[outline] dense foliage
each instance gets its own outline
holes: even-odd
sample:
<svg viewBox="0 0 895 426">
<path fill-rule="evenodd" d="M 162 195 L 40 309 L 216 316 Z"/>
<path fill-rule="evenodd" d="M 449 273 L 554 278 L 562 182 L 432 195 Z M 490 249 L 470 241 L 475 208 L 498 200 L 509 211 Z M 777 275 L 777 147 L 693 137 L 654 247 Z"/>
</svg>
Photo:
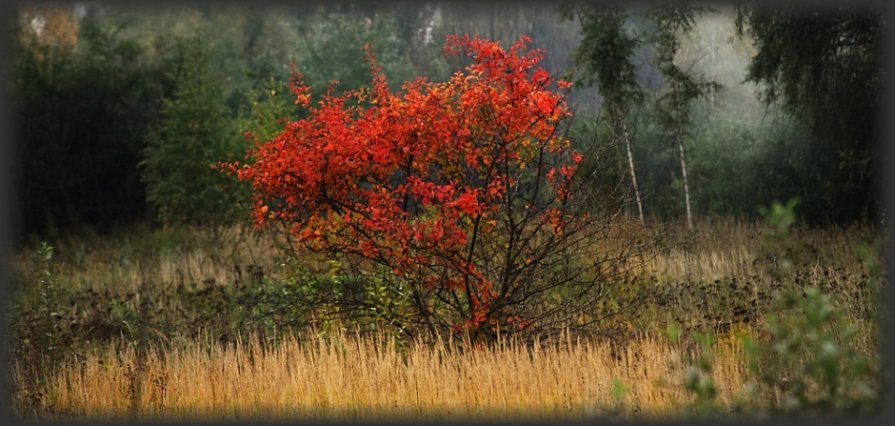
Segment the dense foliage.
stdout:
<svg viewBox="0 0 895 426">
<path fill-rule="evenodd" d="M 567 94 L 571 109 L 577 112 L 570 140 L 584 155 L 583 168 L 631 189 L 635 171 L 646 220 L 684 217 L 683 179 L 676 139 L 685 140 L 690 197 L 695 217 L 731 214 L 756 217 L 755 206 L 799 196 L 799 213 L 816 225 L 828 220 L 840 224 L 878 216 L 874 166 L 879 156 L 873 144 L 882 136 L 877 122 L 881 90 L 880 37 L 883 25 L 877 14 L 849 9 L 812 13 L 754 8 L 740 9 L 738 39 L 735 9 L 640 7 L 605 9 L 582 4 L 564 8 L 532 6 L 509 11 L 487 6 L 415 5 L 393 9 L 350 5 L 260 9 L 185 7 L 170 10 L 117 8 L 99 4 L 80 4 L 73 7 L 22 7 L 16 25 L 13 97 L 17 138 L 17 213 L 24 233 L 48 234 L 85 225 L 103 229 L 135 221 L 183 222 L 184 215 L 165 219 L 160 199 L 147 200 L 147 182 L 160 180 L 135 165 L 173 161 L 149 158 L 164 151 L 151 146 L 175 146 L 175 140 L 197 140 L 188 126 L 175 126 L 172 120 L 188 119 L 159 113 L 183 99 L 184 87 L 202 80 L 207 104 L 219 117 L 195 109 L 204 121 L 226 123 L 199 151 L 184 149 L 182 164 L 221 161 L 247 130 L 264 141 L 280 126 L 277 120 L 297 115 L 287 88 L 290 62 L 299 65 L 314 96 L 323 95 L 333 80 L 336 92 L 368 86 L 367 68 L 358 60 L 364 44 L 371 44 L 393 89 L 419 74 L 443 82 L 451 69 L 467 65 L 461 57 L 443 58 L 438 50 L 446 34 L 487 34 L 506 43 L 525 31 L 535 36 L 534 47 L 549 49 L 542 63 L 553 76 L 575 69 L 578 85 Z M 200 35 L 206 72 L 189 83 L 179 70 L 180 43 Z M 164 175 L 194 176 L 194 171 L 172 171 Z M 758 91 L 769 104 L 760 106 L 754 95 Z M 723 84 L 721 88 L 701 85 L 710 80 Z M 571 25 L 558 25 L 563 14 Z M 207 205 L 183 199 L 186 205 Z"/>
<path fill-rule="evenodd" d="M 576 218 L 573 179 L 582 155 L 569 148 L 569 141 L 558 134 L 560 121 L 569 115 L 562 96 L 549 89 L 555 82 L 539 64 L 544 52 L 525 49 L 530 40 L 524 36 L 506 51 L 496 42 L 468 37 L 448 37 L 445 53 L 471 55 L 473 63 L 441 84 L 420 79 L 404 84 L 402 92 L 390 93 L 385 79 L 372 57 L 373 88 L 325 96 L 314 106 L 299 73 L 291 86 L 297 102 L 309 109 L 308 117 L 287 123 L 283 132 L 250 153 L 250 165 L 230 164 L 240 179 L 252 182 L 255 194 L 255 220 L 259 225 L 273 219 L 290 223 L 292 232 L 311 249 L 358 256 L 382 265 L 412 285 L 413 304 L 430 326 L 525 328 L 534 318 L 519 317 L 531 290 L 584 284 L 582 296 L 593 278 L 579 272 L 563 275 L 556 269 L 559 255 L 573 256 L 584 238 L 579 235 L 588 217 Z M 556 84 L 561 89 L 570 85 L 560 79 Z"/>
<path fill-rule="evenodd" d="M 166 224 L 229 225 L 247 214 L 248 189 L 212 170 L 212 166 L 222 159 L 236 159 L 246 144 L 234 125 L 234 118 L 226 106 L 224 95 L 220 89 L 219 76 L 213 75 L 208 58 L 208 52 L 199 39 L 182 41 L 176 45 L 176 63 L 170 77 L 174 84 L 173 94 L 162 102 L 159 121 L 148 133 L 147 146 L 143 152 L 145 160 L 140 163 L 146 188 L 147 199 L 158 207 L 158 217 Z"/>
<path fill-rule="evenodd" d="M 16 213 L 24 230 L 48 232 L 53 228 L 80 225 L 102 226 L 116 221 L 141 219 L 146 209 L 145 189 L 136 166 L 141 159 L 143 134 L 158 117 L 159 99 L 164 92 L 158 63 L 144 61 L 140 47 L 133 42 L 116 38 L 114 28 L 102 27 L 89 20 L 80 23 L 77 50 L 68 44 L 55 43 L 32 37 L 22 37 L 17 45 L 13 73 L 15 88 L 13 92 L 18 156 L 16 177 L 18 200 Z"/>
<path fill-rule="evenodd" d="M 876 169 L 880 151 L 877 147 L 880 139 L 880 107 L 883 75 L 881 45 L 885 22 L 884 17 L 854 8 L 807 13 L 793 10 L 752 7 L 741 9 L 737 21 L 739 32 L 752 38 L 757 51 L 748 68 L 748 80 L 764 83 L 763 97 L 768 102 L 780 101 L 792 114 L 805 118 L 812 127 L 811 154 L 802 157 L 797 170 L 799 183 L 812 181 L 814 188 L 803 186 L 797 190 L 804 203 L 807 217 L 815 221 L 842 221 L 861 217 L 872 218 L 879 217 L 880 211 Z"/>
</svg>

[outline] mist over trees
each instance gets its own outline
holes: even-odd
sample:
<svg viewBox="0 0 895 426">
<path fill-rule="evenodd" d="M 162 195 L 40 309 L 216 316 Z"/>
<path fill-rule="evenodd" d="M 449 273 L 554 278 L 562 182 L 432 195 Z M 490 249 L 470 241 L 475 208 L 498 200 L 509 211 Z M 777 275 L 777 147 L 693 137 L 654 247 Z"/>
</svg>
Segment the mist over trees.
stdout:
<svg viewBox="0 0 895 426">
<path fill-rule="evenodd" d="M 719 5 L 701 9 L 660 10 L 657 5 L 633 5 L 611 10 L 584 4 L 541 3 L 523 4 L 417 3 L 280 5 L 265 7 L 204 5 L 156 8 L 86 2 L 52 6 L 22 5 L 15 20 L 12 72 L 12 107 L 16 138 L 16 218 L 21 234 L 46 234 L 82 226 L 100 229 L 141 220 L 169 224 L 248 221 L 237 183 L 210 170 L 211 164 L 243 158 L 245 150 L 283 130 L 278 120 L 300 114 L 287 87 L 293 63 L 317 96 L 370 85 L 370 71 L 364 59 L 364 45 L 369 44 L 393 89 L 419 76 L 443 82 L 466 63 L 441 53 L 448 34 L 478 34 L 507 46 L 525 33 L 546 53 L 541 65 L 555 77 L 569 76 L 579 82 L 567 98 L 574 117 L 564 125 L 574 147 L 586 154 L 581 168 L 601 177 L 608 185 L 632 185 L 617 202 L 629 204 L 629 213 L 647 222 L 728 215 L 754 218 L 757 206 L 798 197 L 797 213 L 815 225 L 880 219 L 876 171 L 881 133 L 879 112 L 883 81 L 881 39 L 886 23 L 881 15 L 850 8 L 822 11 L 746 8 Z"/>
<path fill-rule="evenodd" d="M 807 210 L 827 210 L 829 220 L 846 220 L 853 217 L 874 214 L 874 192 L 868 190 L 876 185 L 874 163 L 879 155 L 874 143 L 881 136 L 878 124 L 882 82 L 881 39 L 885 26 L 884 18 L 861 9 L 849 8 L 804 14 L 789 10 L 775 10 L 753 7 L 741 9 L 737 17 L 738 32 L 754 39 L 757 52 L 748 68 L 747 80 L 763 84 L 761 96 L 768 103 L 778 102 L 791 114 L 807 123 L 812 129 L 814 155 L 810 164 L 800 164 L 799 177 L 815 182 L 823 194 L 820 198 L 803 192 Z"/>
</svg>

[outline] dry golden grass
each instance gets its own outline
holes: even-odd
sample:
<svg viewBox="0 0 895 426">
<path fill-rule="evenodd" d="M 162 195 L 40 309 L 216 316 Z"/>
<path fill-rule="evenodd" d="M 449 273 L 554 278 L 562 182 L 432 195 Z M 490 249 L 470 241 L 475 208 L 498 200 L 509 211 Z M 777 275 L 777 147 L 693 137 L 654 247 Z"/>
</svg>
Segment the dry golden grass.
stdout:
<svg viewBox="0 0 895 426">
<path fill-rule="evenodd" d="M 653 252 L 645 256 L 646 261 L 639 273 L 660 278 L 665 282 L 704 281 L 735 277 L 742 278 L 754 277 L 767 278 L 771 261 L 768 251 L 781 255 L 784 249 L 779 245 L 770 245 L 768 241 L 776 241 L 767 237 L 768 228 L 761 223 L 736 221 L 732 219 L 698 220 L 694 225 L 698 231 L 688 236 L 683 228 L 656 229 L 648 228 L 644 232 L 659 232 L 668 243 L 648 245 Z M 820 230 L 793 230 L 790 237 L 797 250 L 812 253 L 810 264 L 795 267 L 812 269 L 811 285 L 819 285 L 825 274 L 835 270 L 842 276 L 856 277 L 868 272 L 865 264 L 859 258 L 856 252 L 857 247 L 880 238 L 870 225 L 855 225 L 847 228 L 831 228 Z"/>
<path fill-rule="evenodd" d="M 282 250 L 287 244 L 281 233 L 269 232 L 253 235 L 237 227 L 224 231 L 218 242 L 211 241 L 206 230 L 192 229 L 180 231 L 188 236 L 166 237 L 164 231 L 139 230 L 132 238 L 84 237 L 57 242 L 56 250 L 61 255 L 56 264 L 58 276 L 64 277 L 73 290 L 92 289 L 99 291 L 136 292 L 140 285 L 142 266 L 152 278 L 153 284 L 170 287 L 180 282 L 213 282 L 219 284 L 234 283 L 237 279 L 236 266 L 243 268 L 252 264 L 263 267 L 267 274 L 278 275 L 276 260 L 288 257 L 291 250 Z M 679 226 L 642 226 L 634 222 L 620 220 L 608 227 L 608 239 L 599 243 L 598 251 L 612 253 L 627 248 L 627 264 L 619 267 L 628 274 L 661 277 L 663 282 L 710 281 L 727 277 L 767 277 L 767 264 L 761 262 L 763 236 L 767 229 L 764 224 L 727 219 L 697 220 L 695 226 L 698 232 L 688 235 L 686 228 Z M 838 269 L 841 276 L 857 276 L 868 272 L 853 250 L 861 243 L 877 238 L 871 226 L 853 226 L 845 229 L 834 228 L 815 231 L 794 231 L 793 236 L 818 249 L 817 261 L 808 267 L 813 269 L 817 278 L 811 283 L 817 285 L 831 270 Z M 36 250 L 34 246 L 20 251 L 12 261 L 24 282 L 33 281 L 30 276 L 40 271 L 40 267 L 29 260 Z M 325 259 L 301 252 L 302 262 L 313 268 L 325 268 Z M 172 243 L 166 240 L 185 239 L 195 244 Z M 640 249 L 630 250 L 631 241 L 639 241 Z M 650 239 L 660 234 L 664 242 L 656 243 Z M 159 249 L 166 244 L 177 246 L 173 249 Z"/>
<path fill-rule="evenodd" d="M 684 347 L 669 344 L 666 339 L 643 336 L 616 350 L 607 342 L 565 337 L 530 347 L 511 340 L 464 350 L 450 342 L 417 342 L 401 349 L 390 339 L 341 333 L 325 339 L 318 333 L 302 338 L 287 337 L 279 344 L 262 344 L 256 339 L 226 347 L 199 344 L 147 351 L 143 370 L 135 383 L 135 365 L 139 365 L 133 346 L 111 345 L 99 351 L 64 363 L 44 388 L 43 409 L 60 417 L 94 419 L 127 417 L 175 420 L 247 418 L 399 419 L 570 419 L 612 414 L 664 419 L 680 414 L 689 399 L 682 385 Z M 743 352 L 736 338 L 722 336 L 714 357 L 714 374 L 721 403 L 730 403 L 745 379 Z M 131 412 L 132 385 L 139 382 L 139 409 Z M 620 398 L 613 392 L 615 380 L 629 390 Z"/>
<path fill-rule="evenodd" d="M 67 358 L 37 390 L 42 394 L 37 411 L 67 418 L 111 418 L 130 416 L 133 396 L 139 396 L 137 417 L 175 420 L 262 417 L 284 418 L 367 419 L 397 417 L 404 419 L 479 418 L 561 419 L 615 414 L 664 419 L 682 414 L 689 397 L 683 386 L 682 347 L 672 345 L 662 338 L 644 334 L 614 349 L 609 343 L 595 340 L 556 341 L 530 348 L 513 341 L 466 351 L 445 342 L 417 342 L 401 349 L 389 339 L 340 334 L 328 341 L 315 334 L 301 338 L 287 338 L 277 346 L 261 343 L 251 337 L 239 345 L 226 347 L 202 340 L 149 348 L 142 371 L 135 369 L 138 359 L 131 345 L 120 343 Z M 118 292 L 139 292 L 141 260 L 152 277 L 152 285 L 170 288 L 181 281 L 233 284 L 236 264 L 259 264 L 269 275 L 277 275 L 276 259 L 285 256 L 277 239 L 268 235 L 233 246 L 236 258 L 197 238 L 196 244 L 172 244 L 151 232 L 130 240 L 91 239 L 58 243 L 55 273 L 73 288 Z M 605 251 L 622 246 L 629 238 L 644 241 L 645 252 L 631 266 L 631 273 L 657 277 L 663 282 L 709 281 L 721 278 L 758 276 L 761 283 L 768 277 L 769 266 L 756 261 L 762 258 L 763 225 L 730 221 L 696 223 L 700 231 L 692 234 L 681 228 L 660 229 L 622 223 L 613 229 Z M 811 264 L 799 266 L 809 285 L 833 282 L 842 287 L 854 286 L 854 278 L 869 272 L 854 250 L 859 245 L 878 238 L 871 227 L 792 232 L 802 246 L 817 248 Z M 746 379 L 743 350 L 731 333 L 720 338 L 713 364 L 721 404 L 731 404 Z M 25 249 L 14 262 L 23 282 L 33 282 L 43 267 L 30 259 L 34 249 Z M 877 353 L 875 326 L 862 323 L 857 343 L 863 353 Z M 34 387 L 21 372 L 33 365 L 13 366 L 18 389 Z M 630 390 L 620 399 L 614 394 L 615 382 Z M 842 292 L 862 299 L 853 304 L 868 303 L 859 292 Z M 658 234 L 667 242 L 656 244 L 649 239 Z M 224 238 L 239 239 L 232 229 Z M 155 254 L 146 260 L 145 246 Z"/>
<path fill-rule="evenodd" d="M 73 290 L 110 291 L 117 294 L 137 292 L 141 284 L 141 268 L 152 280 L 152 284 L 169 288 L 181 283 L 212 282 L 219 285 L 233 283 L 237 280 L 237 266 L 242 269 L 242 280 L 247 280 L 249 265 L 261 266 L 268 274 L 276 269 L 276 260 L 285 257 L 285 240 L 272 232 L 256 233 L 237 227 L 223 231 L 216 241 L 207 230 L 196 228 L 169 230 L 136 229 L 131 234 L 108 236 L 101 236 L 86 234 L 54 241 L 56 255 L 55 274 L 65 279 L 67 285 Z M 18 251 L 12 261 L 24 282 L 34 281 L 32 275 L 41 273 L 43 266 L 31 260 L 37 250 L 37 244 Z"/>
</svg>

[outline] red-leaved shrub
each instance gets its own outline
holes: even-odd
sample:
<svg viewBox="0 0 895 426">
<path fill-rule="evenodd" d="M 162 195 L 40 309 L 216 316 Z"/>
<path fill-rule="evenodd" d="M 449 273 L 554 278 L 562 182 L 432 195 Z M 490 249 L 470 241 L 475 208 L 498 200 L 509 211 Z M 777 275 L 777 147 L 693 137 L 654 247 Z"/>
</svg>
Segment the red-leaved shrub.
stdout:
<svg viewBox="0 0 895 426">
<path fill-rule="evenodd" d="M 388 268 L 394 278 L 409 284 L 416 316 L 429 326 L 483 331 L 524 329 L 556 312 L 567 312 L 560 302 L 536 303 L 552 290 L 565 288 L 567 298 L 586 287 L 572 285 L 586 281 L 593 289 L 594 278 L 579 268 L 569 276 L 569 266 L 587 235 L 579 235 L 588 219 L 572 210 L 576 169 L 582 158 L 558 132 L 561 121 L 571 115 L 561 90 L 570 84 L 553 78 L 538 65 L 544 52 L 527 48 L 532 40 L 523 36 L 506 51 L 496 42 L 465 36 L 448 36 L 444 54 L 469 56 L 472 63 L 445 82 L 432 82 L 422 78 L 403 84 L 401 91 L 392 92 L 368 48 L 368 58 L 373 76 L 371 87 L 336 95 L 330 93 L 313 102 L 300 73 L 294 72 L 291 88 L 297 103 L 308 109 L 307 117 L 286 123 L 282 133 L 250 150 L 247 164 L 226 164 L 241 180 L 250 181 L 254 189 L 254 219 L 259 226 L 273 220 L 291 224 L 291 231 L 306 247 L 370 261 Z"/>
</svg>

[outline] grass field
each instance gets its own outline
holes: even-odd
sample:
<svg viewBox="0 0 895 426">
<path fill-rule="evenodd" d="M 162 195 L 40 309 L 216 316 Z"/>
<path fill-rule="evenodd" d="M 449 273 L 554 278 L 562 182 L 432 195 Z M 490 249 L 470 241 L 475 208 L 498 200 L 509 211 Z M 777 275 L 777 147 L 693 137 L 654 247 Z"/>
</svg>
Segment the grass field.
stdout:
<svg viewBox="0 0 895 426">
<path fill-rule="evenodd" d="M 52 251 L 36 242 L 20 250 L 13 262 L 21 290 L 15 302 L 14 408 L 25 418 L 156 418 L 176 420 L 260 417 L 332 419 L 574 419 L 592 416 L 628 416 L 663 419 L 692 414 L 697 391 L 685 384 L 701 350 L 694 337 L 698 331 L 712 331 L 716 339 L 709 356 L 712 382 L 718 391 L 714 399 L 722 413 L 734 413 L 751 380 L 743 338 L 767 339 L 767 313 L 779 311 L 777 292 L 814 286 L 829 294 L 835 307 L 857 331 L 849 343 L 856 352 L 878 361 L 878 290 L 884 281 L 880 254 L 884 239 L 870 226 L 820 230 L 794 229 L 784 243 L 769 237 L 763 225 L 725 220 L 700 223 L 695 233 L 673 225 L 618 229 L 624 236 L 649 242 L 623 281 L 611 289 L 603 308 L 614 312 L 590 334 L 565 334 L 528 342 L 507 338 L 495 343 L 477 343 L 441 337 L 418 338 L 408 341 L 335 319 L 323 322 L 311 312 L 289 310 L 293 300 L 281 295 L 294 268 L 282 243 L 271 235 L 241 239 L 234 230 L 215 243 L 199 230 L 149 230 L 109 236 L 85 235 L 55 240 Z M 300 261 L 311 271 L 325 271 L 327 260 L 307 257 Z M 680 329 L 681 338 L 670 337 L 672 329 Z"/>
<path fill-rule="evenodd" d="M 114 344 L 66 362 L 46 385 L 43 409 L 63 418 L 126 418 L 130 416 L 183 420 L 252 417 L 334 419 L 407 418 L 416 419 L 521 418 L 572 419 L 595 415 L 634 415 L 657 419 L 680 413 L 690 400 L 682 386 L 685 348 L 645 335 L 620 348 L 606 342 L 566 337 L 529 346 L 513 340 L 466 350 L 440 340 L 436 344 L 417 342 L 399 348 L 393 339 L 342 333 L 326 337 L 316 334 L 287 338 L 276 345 L 266 345 L 253 338 L 227 346 L 188 345 L 175 348 L 151 348 L 143 360 L 138 360 L 132 347 Z M 730 405 L 745 382 L 742 350 L 736 338 L 724 336 L 714 356 L 715 374 L 721 404 Z"/>
</svg>

